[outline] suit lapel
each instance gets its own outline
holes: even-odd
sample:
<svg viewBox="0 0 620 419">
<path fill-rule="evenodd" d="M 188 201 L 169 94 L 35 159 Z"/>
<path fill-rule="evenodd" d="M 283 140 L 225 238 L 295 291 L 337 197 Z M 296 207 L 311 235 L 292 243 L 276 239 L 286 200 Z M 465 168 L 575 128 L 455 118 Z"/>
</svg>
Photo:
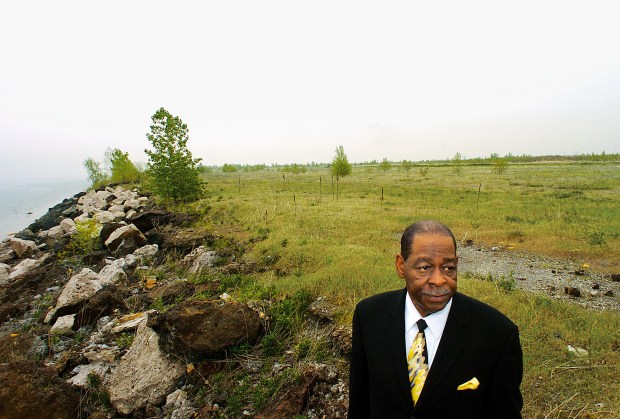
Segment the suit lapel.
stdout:
<svg viewBox="0 0 620 419">
<path fill-rule="evenodd" d="M 416 405 L 418 407 L 423 404 L 425 400 L 429 398 L 432 393 L 455 362 L 469 341 L 469 336 L 467 332 L 467 327 L 470 323 L 469 317 L 467 311 L 463 308 L 461 296 L 457 293 L 453 298 L 452 305 L 447 320 L 446 325 L 431 368 L 425 382 L 419 399 Z"/>
<path fill-rule="evenodd" d="M 413 402 L 411 396 L 408 374 L 405 349 L 405 327 L 404 310 L 405 300 L 407 293 L 406 288 L 394 299 L 392 307 L 386 307 L 387 320 L 385 324 L 385 339 L 391 363 L 398 381 L 403 396 L 410 404 L 410 408 L 413 408 Z"/>
</svg>

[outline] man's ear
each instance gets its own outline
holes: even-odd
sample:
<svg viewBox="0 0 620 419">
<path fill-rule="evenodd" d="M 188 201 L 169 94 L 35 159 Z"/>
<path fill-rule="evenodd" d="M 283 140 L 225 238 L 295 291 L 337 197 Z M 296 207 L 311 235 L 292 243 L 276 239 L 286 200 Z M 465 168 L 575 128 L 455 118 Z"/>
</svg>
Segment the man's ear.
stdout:
<svg viewBox="0 0 620 419">
<path fill-rule="evenodd" d="M 396 271 L 398 275 L 400 278 L 404 278 L 404 270 L 405 272 L 404 264 L 405 262 L 401 254 L 397 254 L 396 257 L 395 263 Z"/>
</svg>

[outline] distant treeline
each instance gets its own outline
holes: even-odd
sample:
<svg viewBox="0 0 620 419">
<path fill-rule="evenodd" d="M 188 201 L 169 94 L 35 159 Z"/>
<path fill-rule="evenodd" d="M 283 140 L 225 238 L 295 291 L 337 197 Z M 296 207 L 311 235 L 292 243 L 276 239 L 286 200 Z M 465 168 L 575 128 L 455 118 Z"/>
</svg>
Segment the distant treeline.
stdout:
<svg viewBox="0 0 620 419">
<path fill-rule="evenodd" d="M 607 153 L 603 152 L 599 154 L 561 155 L 534 156 L 525 154 L 521 155 L 515 155 L 509 153 L 501 158 L 496 152 L 487 157 L 460 158 L 460 153 L 455 154 L 462 165 L 496 165 L 498 161 L 509 163 L 543 163 L 552 162 L 559 163 L 582 162 L 620 162 L 620 153 Z M 280 164 L 274 163 L 269 165 L 263 164 L 250 165 L 234 164 L 225 164 L 221 166 L 199 166 L 199 170 L 204 173 L 209 173 L 215 171 L 222 171 L 226 173 L 239 172 L 254 172 L 268 169 L 286 173 L 297 174 L 304 173 L 313 168 L 329 168 L 332 164 L 313 162 L 305 164 L 296 163 L 286 164 Z M 406 169 L 412 166 L 441 166 L 454 164 L 455 157 L 447 159 L 412 161 L 414 160 L 391 161 L 385 159 L 381 161 L 375 160 L 353 163 L 352 166 L 375 166 L 387 168 L 388 165 L 396 167 L 400 166 Z"/>
</svg>

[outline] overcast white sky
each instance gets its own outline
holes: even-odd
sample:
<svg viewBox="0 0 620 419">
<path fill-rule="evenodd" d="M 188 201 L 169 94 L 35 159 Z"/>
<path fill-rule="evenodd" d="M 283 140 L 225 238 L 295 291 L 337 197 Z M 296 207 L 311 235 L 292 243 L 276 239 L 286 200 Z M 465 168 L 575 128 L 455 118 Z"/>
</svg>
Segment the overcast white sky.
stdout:
<svg viewBox="0 0 620 419">
<path fill-rule="evenodd" d="M 101 160 L 107 147 L 122 149 L 135 161 L 144 161 L 151 115 L 162 106 L 188 124 L 190 132 L 189 149 L 206 164 L 330 161 L 337 145 L 343 145 L 350 161 L 451 158 L 457 151 L 467 157 L 512 154 L 565 154 L 620 151 L 620 26 L 617 22 L 620 7 L 616 1 L 369 1 L 210 1 L 206 2 L 112 1 L 26 1 L 3 2 L 0 23 L 0 179 L 86 178 L 82 163 L 86 156 Z"/>
</svg>

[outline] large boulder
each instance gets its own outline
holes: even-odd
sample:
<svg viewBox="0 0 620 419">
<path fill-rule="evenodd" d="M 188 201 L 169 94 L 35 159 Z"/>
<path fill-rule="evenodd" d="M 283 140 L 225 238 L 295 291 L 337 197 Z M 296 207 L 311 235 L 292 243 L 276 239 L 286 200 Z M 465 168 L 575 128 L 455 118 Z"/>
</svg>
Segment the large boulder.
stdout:
<svg viewBox="0 0 620 419">
<path fill-rule="evenodd" d="M 117 309 L 122 311 L 128 309 L 125 301 L 116 286 L 112 285 L 105 285 L 102 289 L 98 290 L 95 294 L 81 305 L 77 316 L 76 329 L 85 325 L 90 325 L 94 324 L 102 317 L 110 315 Z"/>
<path fill-rule="evenodd" d="M 167 396 L 173 389 L 176 383 L 185 372 L 185 365 L 175 358 L 164 353 L 157 344 L 158 336 L 151 328 L 147 327 L 146 322 L 141 322 L 131 347 L 123 357 L 111 376 L 109 387 L 110 400 L 115 409 L 124 416 L 150 405 L 156 406 L 163 404 Z"/>
<path fill-rule="evenodd" d="M 145 245 L 148 242 L 144 236 L 136 226 L 129 224 L 131 225 L 124 226 L 117 229 L 112 232 L 105 242 L 105 246 L 111 251 L 122 255 L 126 255 L 132 253 L 139 248 Z"/>
<path fill-rule="evenodd" d="M 0 414 L 0 418 L 38 418 L 73 419 L 80 416 L 80 394 L 72 390 L 71 386 L 58 378 L 56 371 L 50 368 L 27 362 L 13 362 L 11 363 L 0 363 Z"/>
<path fill-rule="evenodd" d="M 262 324 L 258 314 L 246 305 L 239 303 L 223 303 L 219 301 L 188 301 L 174 307 L 165 313 L 149 316 L 148 325 L 156 330 L 160 336 L 159 345 L 167 351 L 175 354 L 183 359 L 189 359 L 199 362 L 205 358 L 221 355 L 230 347 L 242 343 L 255 344 L 262 330 Z"/>
<path fill-rule="evenodd" d="M 18 258 L 25 258 L 29 257 L 38 249 L 37 245 L 34 241 L 30 240 L 25 240 L 17 238 L 12 238 L 10 242 L 12 250 L 14 251 Z"/>
<path fill-rule="evenodd" d="M 108 283 L 101 281 L 95 272 L 87 268 L 83 268 L 79 273 L 71 277 L 58 298 L 55 308 L 48 313 L 44 321 L 48 323 L 60 316 L 67 314 L 76 313 L 83 302 L 89 299 L 93 296 Z"/>
<path fill-rule="evenodd" d="M 22 276 L 41 265 L 45 258 L 37 259 L 33 259 L 27 258 L 29 259 L 25 259 L 15 266 L 12 271 L 9 275 L 9 279 L 12 280 Z"/>
<path fill-rule="evenodd" d="M 151 210 L 138 213 L 137 215 L 130 219 L 131 223 L 135 225 L 141 232 L 146 233 L 154 228 L 162 226 L 169 223 L 172 215 L 170 212 L 162 210 Z"/>
</svg>

